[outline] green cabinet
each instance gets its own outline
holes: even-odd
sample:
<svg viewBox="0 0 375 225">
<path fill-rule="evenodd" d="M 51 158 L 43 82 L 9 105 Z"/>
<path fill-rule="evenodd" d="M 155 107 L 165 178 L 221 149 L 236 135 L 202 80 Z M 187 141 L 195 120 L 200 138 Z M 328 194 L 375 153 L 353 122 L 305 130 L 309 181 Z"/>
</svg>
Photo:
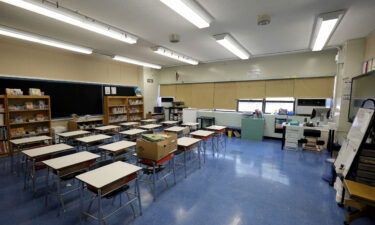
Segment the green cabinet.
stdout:
<svg viewBox="0 0 375 225">
<path fill-rule="evenodd" d="M 250 140 L 263 141 L 264 127 L 265 121 L 264 123 L 264 118 L 243 118 L 241 121 L 241 138 L 243 139 Z"/>
</svg>

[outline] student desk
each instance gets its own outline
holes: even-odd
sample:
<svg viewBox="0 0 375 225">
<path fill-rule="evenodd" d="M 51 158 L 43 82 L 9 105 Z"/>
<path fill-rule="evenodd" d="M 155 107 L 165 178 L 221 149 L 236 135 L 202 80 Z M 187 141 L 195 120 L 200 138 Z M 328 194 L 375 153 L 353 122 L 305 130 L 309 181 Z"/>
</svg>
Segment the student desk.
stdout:
<svg viewBox="0 0 375 225">
<path fill-rule="evenodd" d="M 178 149 L 179 150 L 183 151 L 184 158 L 184 162 L 183 167 L 184 165 L 185 178 L 187 177 L 186 158 L 186 153 L 191 150 L 192 150 L 197 147 L 199 142 L 202 140 L 194 138 L 186 137 L 181 137 L 180 139 L 179 137 L 177 141 Z M 198 154 L 199 168 L 201 168 L 200 152 L 200 148 L 198 147 Z"/>
<path fill-rule="evenodd" d="M 171 126 L 175 125 L 179 123 L 179 121 L 164 121 L 160 123 L 163 124 L 163 125 L 168 127 Z"/>
<path fill-rule="evenodd" d="M 219 145 L 220 141 L 222 144 L 222 148 L 223 146 L 225 150 L 226 148 L 226 139 L 224 139 L 224 135 L 227 127 L 226 126 L 212 125 L 213 126 L 206 127 L 206 129 L 211 131 L 215 132 L 214 136 L 216 139 L 216 145 L 213 146 L 215 146 L 217 151 L 219 151 Z"/>
<path fill-rule="evenodd" d="M 203 140 L 204 150 L 203 148 L 204 156 L 204 161 L 205 163 L 206 148 L 206 144 L 207 140 L 211 139 L 214 133 L 215 132 L 203 130 L 196 130 L 198 131 L 191 132 L 190 135 L 191 135 L 195 138 L 200 139 L 202 142 Z M 213 142 L 212 140 L 212 144 L 213 146 Z M 202 147 L 201 145 L 200 143 L 200 147 Z M 214 152 L 213 150 L 213 154 L 214 156 Z"/>
<path fill-rule="evenodd" d="M 89 145 L 98 142 L 105 142 L 103 141 L 113 138 L 110 136 L 102 134 L 98 134 L 98 135 L 87 136 L 85 137 L 75 139 L 81 144 L 79 145 L 81 145 L 85 146 L 86 150 L 87 151 L 88 151 Z"/>
<path fill-rule="evenodd" d="M 105 126 L 97 127 L 94 129 L 104 134 L 114 132 L 114 133 L 118 133 L 118 132 L 120 128 L 120 126 L 114 125 L 109 125 Z"/>
<path fill-rule="evenodd" d="M 172 126 L 174 127 L 170 127 L 163 130 L 167 132 L 176 133 L 178 135 L 182 133 L 183 133 L 184 130 L 188 128 L 176 126 Z"/>
<path fill-rule="evenodd" d="M 42 135 L 43 136 L 39 136 L 29 137 L 23 138 L 10 140 L 10 142 L 13 146 L 15 150 L 16 148 L 18 152 L 23 151 L 25 146 L 27 145 L 39 143 L 44 143 L 48 140 L 48 144 L 52 144 L 52 138 L 48 136 Z M 11 171 L 13 171 L 14 165 L 14 154 L 11 154 L 11 158 L 10 156 L 11 162 Z"/>
<path fill-rule="evenodd" d="M 73 174 L 77 173 L 86 169 L 96 161 L 96 159 L 100 157 L 99 155 L 95 154 L 85 151 L 73 154 L 43 161 L 41 162 L 47 165 L 47 172 L 46 185 L 47 193 L 45 199 L 47 205 L 49 193 L 55 194 L 60 202 L 59 207 L 59 213 L 61 210 L 65 213 L 65 209 L 63 196 L 73 191 L 77 190 L 77 188 L 63 193 L 61 191 L 61 180 Z M 56 183 L 57 190 L 55 193 L 49 190 L 49 171 L 51 170 L 57 176 Z"/>
<path fill-rule="evenodd" d="M 358 218 L 366 216 L 370 216 L 375 217 L 375 187 L 367 185 L 353 181 L 344 179 L 344 185 L 348 192 L 351 200 L 345 200 L 345 206 L 350 207 L 358 209 L 358 211 L 351 213 L 346 216 L 345 224 L 348 224 L 354 220 Z"/>
<path fill-rule="evenodd" d="M 152 124 L 156 123 L 156 119 L 145 119 L 140 121 L 142 122 L 140 123 L 145 124 Z"/>
<path fill-rule="evenodd" d="M 150 131 L 155 131 L 153 130 L 157 129 L 161 127 L 161 125 L 155 124 L 146 124 L 148 125 L 143 125 L 138 128 L 144 129 Z"/>
<path fill-rule="evenodd" d="M 193 129 L 196 130 L 199 124 L 200 123 L 192 122 L 185 122 L 187 123 L 182 123 L 181 127 L 182 126 L 189 127 L 192 131 Z"/>
<path fill-rule="evenodd" d="M 80 203 L 81 213 L 97 220 L 99 224 L 105 223 L 105 219 L 126 206 L 133 203 L 134 201 L 138 201 L 139 209 L 141 215 L 142 213 L 141 201 L 137 174 L 142 168 L 128 163 L 122 162 L 115 162 L 110 164 L 76 176 L 76 178 L 82 182 L 80 199 Z M 135 190 L 133 193 L 129 192 L 125 193 L 135 196 L 124 204 L 121 204 L 119 208 L 108 214 L 104 216 L 102 205 L 102 198 L 107 195 L 123 187 L 131 181 L 135 181 Z M 84 211 L 83 191 L 86 185 L 87 189 L 94 193 L 97 197 L 98 203 L 98 216 L 91 215 L 90 213 Z"/>
<path fill-rule="evenodd" d="M 152 185 L 152 191 L 154 199 L 155 202 L 156 200 L 156 182 L 163 180 L 166 182 L 167 186 L 168 186 L 167 180 L 166 179 L 168 176 L 173 174 L 174 182 L 175 185 L 176 183 L 175 165 L 174 154 L 177 150 L 176 148 L 175 150 L 171 152 L 166 156 L 163 158 L 159 160 L 153 160 L 141 158 L 137 157 L 139 158 L 139 164 L 147 166 L 152 167 L 151 171 L 149 171 L 145 174 L 151 175 L 151 183 L 147 180 L 141 180 L 144 182 L 153 184 Z M 158 168 L 156 168 L 166 163 L 167 161 L 169 165 L 169 167 L 168 172 L 161 177 L 157 176 L 157 172 Z M 137 156 L 136 152 L 134 156 Z"/>
<path fill-rule="evenodd" d="M 126 122 L 124 123 L 120 123 L 119 125 L 126 128 L 127 129 L 134 128 L 138 126 L 139 126 L 139 122 Z"/>
<path fill-rule="evenodd" d="M 122 134 L 126 136 L 129 140 L 136 140 L 138 136 L 140 136 L 142 133 L 147 132 L 146 130 L 142 129 L 131 129 L 129 130 L 120 132 L 120 134 Z"/>
<path fill-rule="evenodd" d="M 282 151 L 286 146 L 287 144 L 288 146 L 290 141 L 287 139 L 294 140 L 294 144 L 294 148 L 297 142 L 298 145 L 298 140 L 302 139 L 303 138 L 303 134 L 305 129 L 310 129 L 317 130 L 321 131 L 321 138 L 326 141 L 325 142 L 325 146 L 329 145 L 328 141 L 330 141 L 330 139 L 328 136 L 329 132 L 330 133 L 334 131 L 330 129 L 328 125 L 311 127 L 305 126 L 302 125 L 304 124 L 296 125 L 292 125 L 289 123 L 285 123 L 285 122 L 282 124 L 283 128 L 282 143 L 281 147 Z M 286 132 L 288 127 L 293 128 L 294 132 L 293 137 L 289 138 L 290 134 L 289 136 Z"/>
<path fill-rule="evenodd" d="M 57 134 L 55 134 L 59 136 L 59 142 L 62 142 L 60 141 L 61 139 L 63 143 L 68 143 L 69 141 L 70 140 L 81 137 L 82 136 L 84 136 L 91 133 L 88 131 L 82 130 L 78 130 L 76 131 L 66 132 Z"/>
<path fill-rule="evenodd" d="M 134 152 L 129 148 L 136 146 L 136 142 L 126 141 L 120 141 L 105 145 L 99 147 L 99 149 L 106 151 L 113 155 L 113 159 L 114 159 L 120 155 L 125 154 L 130 152 Z"/>
<path fill-rule="evenodd" d="M 36 163 L 46 159 L 51 158 L 54 154 L 65 151 L 70 150 L 75 148 L 66 144 L 57 144 L 55 145 L 51 145 L 37 148 L 33 149 L 27 150 L 22 151 L 22 154 L 26 155 L 27 159 L 26 160 L 26 164 L 25 168 L 26 168 L 24 180 L 24 186 L 26 189 L 28 176 L 32 179 L 32 188 L 33 192 L 35 192 L 36 170 L 38 169 Z M 28 161 L 31 161 L 31 171 L 29 174 Z"/>
</svg>

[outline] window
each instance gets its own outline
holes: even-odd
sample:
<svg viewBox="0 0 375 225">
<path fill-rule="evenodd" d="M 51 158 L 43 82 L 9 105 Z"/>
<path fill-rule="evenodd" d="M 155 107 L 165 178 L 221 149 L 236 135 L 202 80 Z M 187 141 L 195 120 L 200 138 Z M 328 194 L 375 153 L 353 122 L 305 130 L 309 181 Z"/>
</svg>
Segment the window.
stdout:
<svg viewBox="0 0 375 225">
<path fill-rule="evenodd" d="M 294 102 L 295 102 L 294 98 L 290 97 L 285 97 L 283 98 L 266 98 L 265 101 L 265 113 L 272 113 L 270 114 L 278 113 L 280 109 L 285 109 L 289 112 L 294 112 Z"/>
<path fill-rule="evenodd" d="M 237 107 L 238 111 L 243 112 L 255 112 L 253 111 L 258 110 L 262 111 L 263 107 L 263 100 L 261 99 L 239 99 L 237 103 Z"/>
</svg>

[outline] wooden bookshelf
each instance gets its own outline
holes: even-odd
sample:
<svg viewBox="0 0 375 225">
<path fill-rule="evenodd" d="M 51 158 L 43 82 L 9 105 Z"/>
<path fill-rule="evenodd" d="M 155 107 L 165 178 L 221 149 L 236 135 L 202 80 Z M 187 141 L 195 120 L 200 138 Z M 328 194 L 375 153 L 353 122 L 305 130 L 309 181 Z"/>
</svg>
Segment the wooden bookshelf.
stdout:
<svg viewBox="0 0 375 225">
<path fill-rule="evenodd" d="M 104 124 L 115 124 L 130 121 L 140 121 L 143 117 L 144 113 L 143 96 L 105 96 L 104 101 Z"/>
<path fill-rule="evenodd" d="M 51 136 L 51 105 L 49 96 L 36 96 L 22 95 L 16 96 L 8 95 L 0 96 L 0 104 L 4 104 L 4 124 L 7 130 L 7 143 L 9 151 L 6 155 L 9 155 L 9 153 L 13 153 L 9 140 L 30 136 L 45 135 Z M 2 99 L 4 103 L 1 103 Z"/>
<path fill-rule="evenodd" d="M 4 157 L 9 155 L 9 150 L 8 135 L 8 131 L 6 123 L 6 107 L 5 102 L 6 104 L 5 95 L 0 95 L 0 157 Z"/>
<path fill-rule="evenodd" d="M 101 118 L 88 118 L 86 119 L 72 120 L 68 122 L 68 129 L 69 131 L 82 130 L 94 130 L 97 125 L 101 125 L 103 123 L 103 119 Z"/>
</svg>

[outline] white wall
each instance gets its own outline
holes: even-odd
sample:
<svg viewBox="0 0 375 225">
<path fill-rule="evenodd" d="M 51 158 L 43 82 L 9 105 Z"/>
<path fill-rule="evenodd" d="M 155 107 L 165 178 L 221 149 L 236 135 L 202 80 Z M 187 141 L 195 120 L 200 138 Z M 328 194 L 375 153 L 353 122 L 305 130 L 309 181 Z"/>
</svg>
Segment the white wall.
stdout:
<svg viewBox="0 0 375 225">
<path fill-rule="evenodd" d="M 149 112 L 153 112 L 153 107 L 157 105 L 157 98 L 159 94 L 159 81 L 158 70 L 143 67 L 142 71 L 140 75 L 140 82 L 138 86 L 142 89 L 142 93 L 144 98 L 144 110 L 145 114 Z M 148 79 L 150 79 L 154 82 L 150 83 L 148 82 Z"/>
<path fill-rule="evenodd" d="M 337 73 L 336 72 L 335 56 L 338 50 L 328 50 L 328 51 L 300 53 L 254 58 L 247 60 L 239 60 L 200 64 L 197 66 L 181 66 L 162 69 L 159 73 L 160 79 L 160 83 L 165 84 L 169 83 L 196 82 L 228 81 L 239 80 L 269 79 L 276 78 L 307 77 L 330 75 Z M 176 73 L 180 74 L 180 79 L 176 82 Z"/>
</svg>

